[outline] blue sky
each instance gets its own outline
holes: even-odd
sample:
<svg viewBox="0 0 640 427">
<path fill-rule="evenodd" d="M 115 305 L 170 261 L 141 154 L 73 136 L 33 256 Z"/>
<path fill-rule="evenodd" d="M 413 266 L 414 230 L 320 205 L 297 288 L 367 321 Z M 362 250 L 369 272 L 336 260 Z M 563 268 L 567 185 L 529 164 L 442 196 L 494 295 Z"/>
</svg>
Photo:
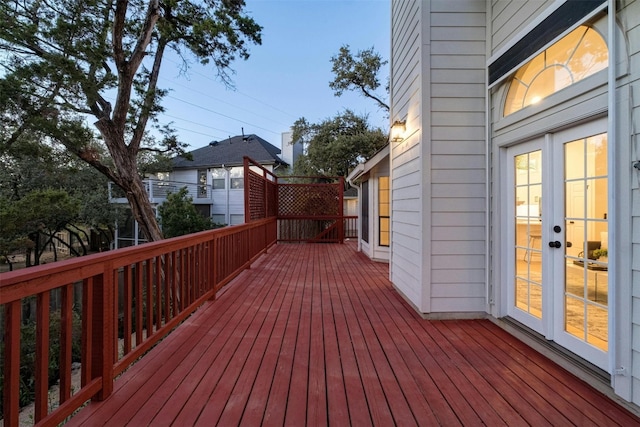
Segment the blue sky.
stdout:
<svg viewBox="0 0 640 427">
<path fill-rule="evenodd" d="M 263 28 L 261 46 L 251 46 L 251 57 L 245 61 L 237 61 L 232 64 L 235 90 L 228 89 L 217 79 L 213 68 L 194 64 L 186 75 L 180 75 L 177 60 L 168 57 L 161 71 L 159 85 L 172 89 L 162 104 L 167 108 L 162 122 L 173 122 L 181 140 L 188 143 L 191 149 L 202 147 L 211 141 L 241 134 L 243 127 L 245 134 L 256 134 L 280 148 L 281 133 L 287 131 L 296 119 L 303 117 L 313 123 L 329 118 L 348 108 L 359 114 L 369 114 L 370 123 L 388 129 L 388 121 L 375 102 L 354 92 L 348 92 L 336 98 L 328 84 L 333 79 L 330 58 L 338 53 L 341 46 L 349 45 L 353 53 L 373 47 L 384 59 L 389 59 L 390 43 L 390 6 L 387 0 L 247 0 L 246 10 Z M 382 87 L 377 92 L 385 97 L 384 88 L 388 74 L 388 63 L 381 74 Z"/>
</svg>

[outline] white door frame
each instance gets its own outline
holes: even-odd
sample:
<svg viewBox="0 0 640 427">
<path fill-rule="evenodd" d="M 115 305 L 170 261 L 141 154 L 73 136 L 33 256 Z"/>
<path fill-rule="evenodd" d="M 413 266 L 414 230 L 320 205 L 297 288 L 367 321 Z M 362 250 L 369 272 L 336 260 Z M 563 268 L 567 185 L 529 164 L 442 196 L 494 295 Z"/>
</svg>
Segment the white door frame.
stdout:
<svg viewBox="0 0 640 427">
<path fill-rule="evenodd" d="M 582 124 L 578 124 L 568 129 L 552 133 L 505 148 L 500 157 L 501 169 L 506 171 L 505 175 L 504 187 L 500 186 L 500 199 L 503 200 L 501 212 L 503 223 L 508 225 L 502 234 L 500 251 L 501 259 L 505 261 L 501 273 L 503 288 L 499 313 L 509 316 L 543 335 L 546 339 L 558 342 L 606 371 L 611 372 L 610 354 L 614 351 L 615 343 L 611 341 L 613 334 L 612 327 L 614 323 L 615 305 L 610 298 L 608 303 L 609 319 L 609 352 L 602 352 L 564 332 L 564 248 L 566 244 L 566 233 L 564 219 L 564 143 L 602 133 L 607 133 L 607 117 Z M 541 243 L 544 249 L 542 253 L 543 317 L 538 321 L 529 316 L 523 316 L 514 306 L 514 297 L 513 282 L 515 275 L 515 241 L 514 166 L 509 164 L 516 155 L 537 150 L 542 149 L 542 231 Z M 558 240 L 563 244 L 562 249 L 547 249 L 548 242 Z M 553 232 L 554 225 L 560 225 L 563 230 L 559 233 Z M 615 247 L 615 242 L 610 241 L 609 248 Z M 607 199 L 611 209 L 611 193 Z M 607 175 L 611 176 L 614 172 L 610 168 Z M 561 284 L 552 287 L 551 283 Z"/>
</svg>

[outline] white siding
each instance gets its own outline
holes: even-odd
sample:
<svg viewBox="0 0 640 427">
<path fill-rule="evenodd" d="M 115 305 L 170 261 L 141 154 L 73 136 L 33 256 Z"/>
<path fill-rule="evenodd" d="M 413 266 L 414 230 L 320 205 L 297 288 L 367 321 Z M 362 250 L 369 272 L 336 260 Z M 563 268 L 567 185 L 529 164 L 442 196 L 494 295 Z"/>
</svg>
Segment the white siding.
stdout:
<svg viewBox="0 0 640 427">
<path fill-rule="evenodd" d="M 484 230 L 486 203 L 485 154 L 485 64 L 486 2 L 473 0 L 452 2 L 444 1 L 432 1 L 431 20 L 432 49 L 430 61 L 432 98 L 429 103 L 431 111 L 431 156 L 430 169 L 431 203 L 431 298 L 432 312 L 446 311 L 459 312 L 485 312 L 485 260 L 486 244 Z M 472 227 L 483 230 L 482 233 L 469 233 Z M 459 102 L 442 102 L 442 100 L 455 100 Z M 458 179 L 457 174 L 468 177 Z"/>
<path fill-rule="evenodd" d="M 480 0 L 442 1 L 425 2 L 394 2 L 392 30 L 392 120 L 407 118 L 407 138 L 401 143 L 392 144 L 392 218 L 393 224 L 391 277 L 395 285 L 422 313 L 481 312 L 486 311 L 485 254 L 485 112 L 485 2 Z M 405 6 L 401 13 L 397 5 Z"/>
<path fill-rule="evenodd" d="M 537 16 L 551 5 L 556 0 L 530 0 L 524 1 L 502 0 L 493 0 L 491 7 L 491 26 L 492 30 L 491 53 L 494 53 L 508 42 Z"/>
<path fill-rule="evenodd" d="M 640 201 L 640 190 L 638 172 L 634 171 L 634 175 L 631 180 L 632 194 L 632 231 L 631 236 L 632 248 L 631 265 L 632 291 L 631 306 L 632 338 L 632 363 L 629 369 L 632 379 L 632 401 L 640 406 Z M 636 145 L 640 139 L 640 1 L 627 0 L 622 2 L 618 13 L 618 17 L 628 43 L 629 62 L 630 66 L 629 83 L 631 90 L 631 99 L 623 103 L 621 110 L 625 109 L 628 104 L 632 110 L 629 116 L 632 122 L 631 127 L 631 139 Z M 625 146 L 626 150 L 620 154 L 620 159 L 629 158 L 640 161 L 640 151 L 630 143 Z M 619 130 L 622 141 L 628 141 L 623 132 L 629 128 L 623 128 Z M 621 295 L 619 300 L 624 301 L 627 295 Z M 629 276 L 620 276 L 624 278 Z"/>
<path fill-rule="evenodd" d="M 423 261 L 425 227 L 422 206 L 429 202 L 423 202 L 424 181 L 429 172 L 423 167 L 424 143 L 420 141 L 422 130 L 425 126 L 422 115 L 422 103 L 423 90 L 428 87 L 429 73 L 421 73 L 423 59 L 429 52 L 428 3 L 414 0 L 392 1 L 391 94 L 391 120 L 406 120 L 407 124 L 405 140 L 400 143 L 391 142 L 390 153 L 392 171 L 391 180 L 392 259 L 390 261 L 390 273 L 392 282 L 420 312 L 429 312 L 429 301 L 423 295 L 429 295 L 429 282 L 422 279 L 428 267 Z"/>
</svg>

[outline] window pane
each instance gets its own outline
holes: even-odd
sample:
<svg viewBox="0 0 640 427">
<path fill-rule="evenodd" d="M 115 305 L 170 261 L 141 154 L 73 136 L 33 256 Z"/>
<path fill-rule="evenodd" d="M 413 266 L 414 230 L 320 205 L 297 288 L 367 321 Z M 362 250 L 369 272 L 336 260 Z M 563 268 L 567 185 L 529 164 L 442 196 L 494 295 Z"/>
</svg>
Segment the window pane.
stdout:
<svg viewBox="0 0 640 427">
<path fill-rule="evenodd" d="M 231 185 L 231 189 L 243 189 L 244 187 L 244 179 L 242 178 L 231 178 L 231 182 L 230 180 Z"/>
<path fill-rule="evenodd" d="M 380 240 L 379 245 L 382 246 L 389 246 L 389 218 L 380 218 L 380 229 L 379 238 Z"/>
<path fill-rule="evenodd" d="M 212 170 L 212 188 L 215 189 L 225 189 L 225 183 L 227 171 L 225 169 L 221 168 L 216 168 Z"/>
<path fill-rule="evenodd" d="M 212 214 L 211 217 L 212 221 L 217 224 L 226 224 L 225 214 Z"/>
<path fill-rule="evenodd" d="M 389 177 L 379 177 L 378 182 L 379 187 L 378 194 L 379 210 L 378 208 L 379 224 L 379 246 L 389 246 L 389 225 L 390 205 L 389 182 Z"/>
<path fill-rule="evenodd" d="M 225 189 L 225 180 L 223 179 L 213 179 L 212 182 L 212 188 L 215 189 Z"/>
<path fill-rule="evenodd" d="M 558 41 L 517 70 L 510 84 L 505 101 L 503 113 L 506 116 L 527 106 L 534 104 L 548 96 L 589 76 L 608 67 L 608 51 L 605 41 L 598 32 L 586 26 L 581 26 L 576 29 Z"/>
<path fill-rule="evenodd" d="M 231 213 L 230 218 L 231 225 L 236 225 L 244 223 L 244 215 L 242 214 L 232 214 Z"/>
</svg>

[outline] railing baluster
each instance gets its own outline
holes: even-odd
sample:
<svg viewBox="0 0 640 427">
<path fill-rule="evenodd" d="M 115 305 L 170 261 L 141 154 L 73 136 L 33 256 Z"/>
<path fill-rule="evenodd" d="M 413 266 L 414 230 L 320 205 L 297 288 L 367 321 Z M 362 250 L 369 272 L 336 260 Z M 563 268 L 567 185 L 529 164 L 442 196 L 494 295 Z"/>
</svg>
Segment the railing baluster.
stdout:
<svg viewBox="0 0 640 427">
<path fill-rule="evenodd" d="M 114 325 L 115 329 L 113 336 L 113 360 L 118 360 L 119 356 L 119 336 L 120 314 L 120 307 L 119 284 L 120 282 L 119 277 L 119 273 L 120 269 L 118 268 L 112 272 L 114 281 L 111 285 L 112 287 L 114 301 L 113 308 L 113 314 L 112 321 Z"/>
<path fill-rule="evenodd" d="M 171 318 L 175 317 L 178 312 L 178 297 L 179 283 L 177 263 L 178 259 L 178 251 L 173 251 L 172 254 L 172 264 L 171 262 L 172 272 L 171 276 L 172 280 L 172 313 Z"/>
<path fill-rule="evenodd" d="M 188 249 L 184 249 L 180 250 L 180 264 L 179 262 L 180 270 L 179 274 L 180 278 L 180 293 L 181 297 L 180 310 L 181 313 L 185 308 L 187 303 L 187 289 L 186 282 L 187 278 L 188 258 Z"/>
<path fill-rule="evenodd" d="M 164 319 L 165 324 L 169 321 L 170 317 L 171 288 L 172 284 L 171 271 L 171 258 L 170 254 L 166 254 L 162 257 L 164 257 L 164 296 L 165 294 L 164 303 L 165 308 Z"/>
<path fill-rule="evenodd" d="M 72 350 L 73 336 L 73 284 L 69 284 L 61 288 L 61 302 L 60 321 L 61 325 L 60 348 L 60 403 L 66 401 L 71 395 Z"/>
<path fill-rule="evenodd" d="M 48 414 L 48 378 L 49 356 L 49 337 L 50 315 L 50 291 L 45 291 L 37 295 L 36 310 L 36 355 L 35 378 L 35 421 L 38 422 Z"/>
<path fill-rule="evenodd" d="M 106 263 L 104 273 L 94 277 L 93 319 L 91 319 L 93 332 L 92 355 L 91 359 L 92 365 L 92 379 L 98 378 L 102 378 L 102 387 L 100 392 L 93 398 L 97 400 L 103 400 L 111 394 L 113 390 L 113 376 L 114 368 L 113 347 L 113 337 L 115 328 L 111 314 L 113 303 L 113 269 L 111 263 Z"/>
<path fill-rule="evenodd" d="M 153 317 L 154 313 L 153 298 L 154 281 L 153 272 L 153 258 L 151 258 L 146 261 L 146 307 L 145 311 L 146 317 L 146 337 L 150 336 L 153 332 Z"/>
<path fill-rule="evenodd" d="M 135 343 L 136 347 L 142 343 L 143 339 L 143 308 L 144 302 L 143 291 L 143 275 L 144 267 L 142 262 L 138 262 L 136 265 L 135 296 L 135 324 L 136 336 Z"/>
<path fill-rule="evenodd" d="M 93 304 L 94 294 L 93 277 L 83 279 L 82 302 L 82 348 L 81 363 L 82 367 L 81 376 L 81 386 L 85 386 L 89 383 L 92 377 L 91 364 L 91 356 L 93 352 L 92 346 L 93 342 L 93 323 L 89 320 L 93 318 Z M 63 395 L 67 395 L 67 390 L 63 391 L 61 386 L 61 402 L 65 400 L 68 396 L 63 400 Z M 116 304 L 116 316 L 117 314 L 117 302 Z M 70 392 L 70 384 L 69 389 Z"/>
<path fill-rule="evenodd" d="M 155 307 L 156 311 L 155 326 L 156 324 L 156 331 L 160 329 L 162 325 L 162 297 L 163 293 L 162 278 L 162 256 L 157 256 L 155 259 L 155 267 L 156 289 L 155 295 L 156 297 L 156 303 Z"/>
<path fill-rule="evenodd" d="M 123 341 L 124 339 L 123 348 L 123 355 L 128 354 L 132 348 L 132 342 L 131 338 L 132 332 L 132 290 L 131 281 L 132 273 L 130 264 L 127 264 L 124 268 L 124 274 L 123 305 Z"/>
</svg>

